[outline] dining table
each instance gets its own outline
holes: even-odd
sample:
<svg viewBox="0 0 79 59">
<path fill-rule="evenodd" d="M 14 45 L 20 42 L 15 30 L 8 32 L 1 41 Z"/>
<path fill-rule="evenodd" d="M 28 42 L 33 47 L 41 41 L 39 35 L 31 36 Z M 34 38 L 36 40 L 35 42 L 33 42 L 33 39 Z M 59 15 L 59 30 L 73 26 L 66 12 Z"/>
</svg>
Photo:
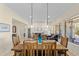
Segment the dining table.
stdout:
<svg viewBox="0 0 79 59">
<path fill-rule="evenodd" d="M 56 51 L 65 51 L 65 56 L 66 54 L 66 53 L 68 50 L 69 49 L 65 47 L 61 44 L 59 44 L 61 43 L 54 40 L 43 40 L 46 42 L 56 42 Z M 23 49 L 23 41 L 21 42 L 16 46 L 11 49 L 11 51 L 14 51 L 15 56 L 17 51 L 22 51 Z M 37 40 L 23 40 L 26 41 L 33 42 Z M 42 49 L 41 46 L 41 44 L 37 44 L 39 45 L 38 48 L 38 49 Z M 35 49 L 36 49 L 36 48 L 35 47 Z"/>
</svg>

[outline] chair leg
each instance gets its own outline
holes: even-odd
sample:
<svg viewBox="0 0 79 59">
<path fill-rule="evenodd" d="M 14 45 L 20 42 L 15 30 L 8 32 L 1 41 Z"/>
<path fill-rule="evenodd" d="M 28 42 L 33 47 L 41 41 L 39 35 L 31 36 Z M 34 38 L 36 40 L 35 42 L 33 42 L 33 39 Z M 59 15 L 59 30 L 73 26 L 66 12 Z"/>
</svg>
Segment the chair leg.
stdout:
<svg viewBox="0 0 79 59">
<path fill-rule="evenodd" d="M 50 50 L 50 56 L 52 56 L 52 50 Z"/>
<path fill-rule="evenodd" d="M 64 52 L 58 53 L 59 56 L 63 55 L 66 56 L 66 51 L 62 51 Z"/>
<path fill-rule="evenodd" d="M 57 51 L 55 49 L 54 52 L 54 56 L 56 56 Z"/>
<path fill-rule="evenodd" d="M 43 56 L 43 49 L 41 55 Z"/>
<path fill-rule="evenodd" d="M 27 50 L 27 56 L 29 56 L 29 50 Z"/>
<path fill-rule="evenodd" d="M 66 56 L 66 50 L 64 53 L 64 56 Z"/>
<path fill-rule="evenodd" d="M 33 50 L 33 56 L 35 56 L 35 50 Z"/>
<path fill-rule="evenodd" d="M 46 52 L 47 56 L 50 56 L 50 51 L 49 48 Z"/>
<path fill-rule="evenodd" d="M 26 55 L 26 51 L 24 49 L 23 54 L 25 57 Z"/>
<path fill-rule="evenodd" d="M 36 56 L 38 56 L 38 50 L 36 50 Z"/>
<path fill-rule="evenodd" d="M 32 56 L 32 50 L 30 50 L 30 56 Z"/>
<path fill-rule="evenodd" d="M 14 56 L 22 56 L 23 54 L 22 50 L 21 52 L 15 51 L 14 51 Z"/>
<path fill-rule="evenodd" d="M 49 55 L 48 54 L 48 50 L 45 50 L 45 56 Z"/>
</svg>

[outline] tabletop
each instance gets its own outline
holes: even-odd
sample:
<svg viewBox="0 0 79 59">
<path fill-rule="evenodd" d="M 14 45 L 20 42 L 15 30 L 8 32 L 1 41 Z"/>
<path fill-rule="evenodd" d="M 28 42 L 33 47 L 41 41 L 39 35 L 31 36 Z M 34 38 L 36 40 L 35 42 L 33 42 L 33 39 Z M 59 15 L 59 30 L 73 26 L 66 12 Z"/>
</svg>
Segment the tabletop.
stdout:
<svg viewBox="0 0 79 59">
<path fill-rule="evenodd" d="M 21 42 L 21 43 L 11 49 L 12 51 L 16 51 L 23 50 L 23 42 Z M 67 51 L 69 50 L 58 42 L 56 42 L 56 51 L 57 50 L 63 50 Z M 44 42 L 55 42 L 54 40 L 44 40 Z M 25 40 L 31 42 L 35 42 L 35 40 Z M 40 46 L 41 45 L 38 46 L 39 48 Z M 41 49 L 42 48 L 40 48 L 40 49 Z"/>
</svg>

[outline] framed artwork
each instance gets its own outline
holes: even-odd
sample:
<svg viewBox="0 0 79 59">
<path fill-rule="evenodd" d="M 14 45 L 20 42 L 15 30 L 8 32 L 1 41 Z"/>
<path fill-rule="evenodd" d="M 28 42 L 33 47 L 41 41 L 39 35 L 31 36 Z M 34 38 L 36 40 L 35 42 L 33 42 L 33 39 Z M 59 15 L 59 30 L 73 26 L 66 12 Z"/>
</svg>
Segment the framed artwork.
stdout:
<svg viewBox="0 0 79 59">
<path fill-rule="evenodd" d="M 16 26 L 12 26 L 12 32 L 15 33 L 16 33 Z"/>
<path fill-rule="evenodd" d="M 1 23 L 0 24 L 0 32 L 9 32 L 10 30 L 10 25 L 9 24 Z"/>
</svg>

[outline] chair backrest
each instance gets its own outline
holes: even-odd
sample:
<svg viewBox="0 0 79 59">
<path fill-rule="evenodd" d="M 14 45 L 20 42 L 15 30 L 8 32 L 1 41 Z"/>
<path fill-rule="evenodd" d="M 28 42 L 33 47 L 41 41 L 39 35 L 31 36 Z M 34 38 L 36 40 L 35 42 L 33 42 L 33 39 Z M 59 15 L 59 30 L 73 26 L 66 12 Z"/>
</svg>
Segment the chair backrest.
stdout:
<svg viewBox="0 0 79 59">
<path fill-rule="evenodd" d="M 63 44 L 63 40 L 64 38 L 65 37 L 61 36 L 61 40 L 60 43 Z"/>
<path fill-rule="evenodd" d="M 23 53 L 25 57 L 27 55 L 27 56 L 34 56 L 35 55 L 35 49 L 37 49 L 37 42 L 35 41 L 33 42 L 32 41 L 25 41 L 23 42 Z M 27 51 L 26 51 L 27 50 Z M 27 53 L 26 53 L 27 52 Z"/>
<path fill-rule="evenodd" d="M 38 56 L 38 42 L 36 41 L 32 43 L 32 49 L 33 53 L 32 51 L 32 56 L 35 56 L 35 49 L 36 51 L 36 56 Z"/>
<path fill-rule="evenodd" d="M 49 56 L 50 55 L 51 57 L 52 53 L 52 50 L 54 50 L 54 53 L 56 49 L 56 42 L 44 42 L 43 40 L 42 46 L 42 50 L 45 50 L 45 55 Z M 43 51 L 42 54 L 43 56 Z M 55 52 L 54 54 L 55 56 Z"/>
<path fill-rule="evenodd" d="M 20 42 L 19 36 L 14 37 L 12 38 L 13 46 L 15 46 L 19 44 Z"/>
<path fill-rule="evenodd" d="M 36 40 L 38 39 L 38 34 L 33 34 L 33 39 Z"/>
<path fill-rule="evenodd" d="M 45 40 L 47 39 L 47 35 L 42 35 L 42 39 Z"/>
<path fill-rule="evenodd" d="M 15 37 L 12 38 L 13 46 L 15 46 L 19 43 L 17 43 L 17 38 Z"/>
<path fill-rule="evenodd" d="M 30 55 L 30 49 L 31 49 L 32 45 L 29 41 L 27 41 L 25 42 L 25 41 L 23 42 L 23 52 L 25 57 L 26 55 L 29 56 Z M 27 52 L 26 52 L 26 49 L 27 49 Z M 26 54 L 27 53 L 27 54 Z"/>
<path fill-rule="evenodd" d="M 17 39 L 18 45 L 20 43 L 20 39 L 18 35 L 17 37 Z"/>
<path fill-rule="evenodd" d="M 68 43 L 68 38 L 67 37 L 63 37 L 62 35 L 61 40 L 60 44 L 61 43 L 64 47 L 67 47 Z"/>
</svg>

